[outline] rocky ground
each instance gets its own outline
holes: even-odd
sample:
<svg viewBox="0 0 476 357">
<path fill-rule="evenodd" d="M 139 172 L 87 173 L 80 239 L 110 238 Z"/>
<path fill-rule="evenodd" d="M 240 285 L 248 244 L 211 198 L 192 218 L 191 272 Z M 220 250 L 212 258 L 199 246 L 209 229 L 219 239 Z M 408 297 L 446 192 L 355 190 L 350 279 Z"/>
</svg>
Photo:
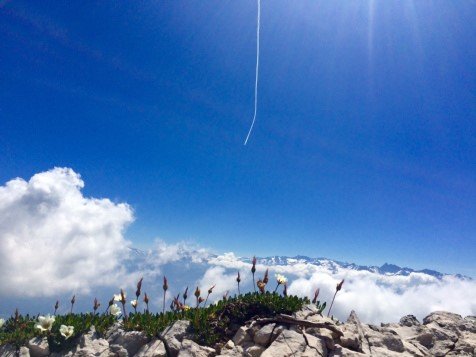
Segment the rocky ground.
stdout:
<svg viewBox="0 0 476 357">
<path fill-rule="evenodd" d="M 124 332 L 118 323 L 101 338 L 93 329 L 79 338 L 73 350 L 50 354 L 46 339 L 32 339 L 27 346 L 21 348 L 20 355 L 36 357 L 45 356 L 59 357 L 63 356 L 140 357 L 195 356 L 199 357 L 226 356 L 274 357 L 285 356 L 416 356 L 476 356 L 476 317 L 470 316 L 463 318 L 459 315 L 447 312 L 435 312 L 425 317 L 421 323 L 412 315 L 405 316 L 397 323 L 382 324 L 378 326 L 361 323 L 353 311 L 345 323 L 340 323 L 318 315 L 314 306 L 310 305 L 292 316 L 279 315 L 271 319 L 258 319 L 240 327 L 233 338 L 223 345 L 212 348 L 193 343 L 188 321 L 177 321 L 158 338 L 149 338 L 142 332 Z M 2 346 L 0 350 L 1 356 L 14 356 L 16 351 L 10 346 Z"/>
</svg>

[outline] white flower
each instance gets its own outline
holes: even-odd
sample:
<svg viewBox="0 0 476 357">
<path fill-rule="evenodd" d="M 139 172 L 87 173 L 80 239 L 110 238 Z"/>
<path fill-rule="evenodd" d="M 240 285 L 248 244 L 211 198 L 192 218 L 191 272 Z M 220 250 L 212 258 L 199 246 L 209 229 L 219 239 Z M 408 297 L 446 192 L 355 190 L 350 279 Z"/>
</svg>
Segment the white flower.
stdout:
<svg viewBox="0 0 476 357">
<path fill-rule="evenodd" d="M 59 330 L 62 336 L 64 336 L 66 340 L 67 339 L 73 335 L 74 331 L 74 327 L 72 326 L 61 325 Z"/>
<path fill-rule="evenodd" d="M 48 315 L 46 316 L 39 316 L 38 319 L 38 324 L 34 326 L 36 327 L 36 328 L 41 330 L 42 331 L 50 331 L 54 322 L 55 322 L 55 317 L 53 316 Z"/>
<path fill-rule="evenodd" d="M 5 320 L 0 318 L 0 329 L 1 329 L 5 322 Z"/>
<path fill-rule="evenodd" d="M 132 300 L 131 303 L 132 307 L 135 308 L 136 308 L 138 303 L 137 300 Z"/>
<path fill-rule="evenodd" d="M 114 304 L 110 306 L 109 310 L 112 315 L 116 315 L 116 316 L 121 314 L 121 310 L 118 306 L 117 304 Z"/>
<path fill-rule="evenodd" d="M 122 297 L 121 294 L 114 294 L 114 301 L 122 301 Z M 126 298 L 126 294 L 124 292 L 124 298 Z"/>
<path fill-rule="evenodd" d="M 287 282 L 287 278 L 284 276 L 280 274 L 276 274 L 276 279 L 278 284 L 285 284 Z"/>
</svg>

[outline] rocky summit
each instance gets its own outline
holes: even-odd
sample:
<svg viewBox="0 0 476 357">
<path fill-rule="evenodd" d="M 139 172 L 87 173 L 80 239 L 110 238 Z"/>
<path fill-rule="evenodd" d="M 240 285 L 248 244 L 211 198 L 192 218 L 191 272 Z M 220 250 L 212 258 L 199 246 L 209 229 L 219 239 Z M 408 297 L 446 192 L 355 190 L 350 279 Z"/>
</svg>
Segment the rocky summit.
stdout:
<svg viewBox="0 0 476 357">
<path fill-rule="evenodd" d="M 225 343 L 211 347 L 198 345 L 194 340 L 189 321 L 177 321 L 155 338 L 147 337 L 144 332 L 122 330 L 120 322 L 115 324 L 104 336 L 100 336 L 93 328 L 75 341 L 74 348 L 67 351 L 50 353 L 46 338 L 31 339 L 28 344 L 17 350 L 8 345 L 0 347 L 0 356 L 23 356 L 40 357 L 47 356 L 58 357 L 62 356 L 141 357 L 185 357 L 190 356 L 201 357 L 224 356 L 274 357 L 285 356 L 327 356 L 331 357 L 344 356 L 352 357 L 363 356 L 469 356 L 474 357 L 476 352 L 476 317 L 472 316 L 465 317 L 452 313 L 440 311 L 434 312 L 424 318 L 421 323 L 414 315 L 403 316 L 398 323 L 383 323 L 379 326 L 361 323 L 356 313 L 352 312 L 345 323 L 321 316 L 313 305 L 308 305 L 293 315 L 277 315 L 271 318 L 255 318 L 243 326 L 237 326 L 235 336 Z"/>
</svg>

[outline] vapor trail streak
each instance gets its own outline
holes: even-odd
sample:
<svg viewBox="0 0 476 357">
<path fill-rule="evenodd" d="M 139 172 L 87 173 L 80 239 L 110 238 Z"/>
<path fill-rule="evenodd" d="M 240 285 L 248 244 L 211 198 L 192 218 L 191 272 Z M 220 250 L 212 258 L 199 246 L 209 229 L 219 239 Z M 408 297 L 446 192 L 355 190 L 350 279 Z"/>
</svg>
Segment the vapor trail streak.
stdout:
<svg viewBox="0 0 476 357">
<path fill-rule="evenodd" d="M 259 43 L 260 35 L 260 0 L 257 0 L 258 11 L 257 12 L 257 39 L 256 62 L 256 67 L 255 82 L 254 105 L 254 114 L 251 126 L 244 142 L 244 145 L 248 144 L 247 143 L 255 123 L 257 111 L 258 88 L 259 68 L 259 57 L 260 47 Z"/>
</svg>

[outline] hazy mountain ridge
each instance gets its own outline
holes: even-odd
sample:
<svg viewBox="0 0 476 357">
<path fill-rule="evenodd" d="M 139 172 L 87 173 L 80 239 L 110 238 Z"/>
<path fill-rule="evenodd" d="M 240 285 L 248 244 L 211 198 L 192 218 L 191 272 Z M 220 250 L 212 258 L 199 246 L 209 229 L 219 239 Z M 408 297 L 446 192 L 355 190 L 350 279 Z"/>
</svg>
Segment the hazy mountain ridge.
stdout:
<svg viewBox="0 0 476 357">
<path fill-rule="evenodd" d="M 280 265 L 285 266 L 299 264 L 310 264 L 326 268 L 330 272 L 334 274 L 341 269 L 345 269 L 357 271 L 366 271 L 377 274 L 388 276 L 408 276 L 413 273 L 425 274 L 440 279 L 446 276 L 452 276 L 464 280 L 473 280 L 472 278 L 461 274 L 449 274 L 443 273 L 430 269 L 422 269 L 418 270 L 407 267 L 403 267 L 390 263 L 385 263 L 381 266 L 373 266 L 359 265 L 354 263 L 344 262 L 322 257 L 314 258 L 302 255 L 298 255 L 293 257 L 283 256 L 257 257 L 257 263 L 268 266 L 276 266 Z M 201 250 L 200 252 L 186 249 L 180 249 L 177 253 L 180 257 L 179 261 L 187 261 L 191 259 L 196 263 L 208 263 L 210 260 L 218 257 L 218 255 Z M 137 258 L 142 257 L 145 259 L 150 258 L 153 254 L 152 250 L 146 251 L 135 248 L 130 248 L 131 254 Z M 238 260 L 247 263 L 251 263 L 252 258 L 248 257 L 237 257 Z"/>
</svg>

